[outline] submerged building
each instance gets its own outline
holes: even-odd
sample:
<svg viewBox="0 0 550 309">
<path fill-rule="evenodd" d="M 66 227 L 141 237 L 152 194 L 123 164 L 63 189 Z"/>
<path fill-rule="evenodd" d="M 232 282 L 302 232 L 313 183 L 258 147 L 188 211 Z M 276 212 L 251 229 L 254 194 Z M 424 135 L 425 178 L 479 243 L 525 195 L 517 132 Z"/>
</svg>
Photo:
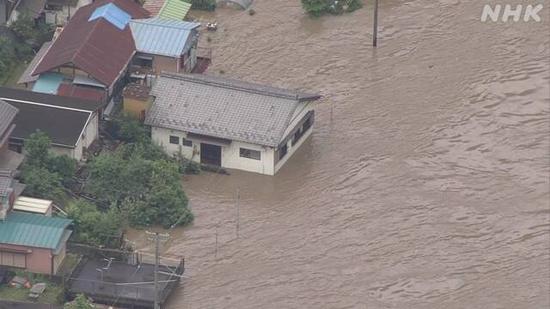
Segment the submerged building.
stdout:
<svg viewBox="0 0 550 309">
<path fill-rule="evenodd" d="M 269 175 L 274 175 L 301 145 L 311 133 L 314 120 L 313 102 L 321 97 L 317 94 L 309 94 L 218 77 L 203 75 L 163 73 L 158 79 L 152 90 L 152 105 L 146 114 L 145 123 L 152 127 L 152 140 L 164 148 L 169 155 L 180 154 L 196 162 L 226 168 L 236 169 Z"/>
</svg>

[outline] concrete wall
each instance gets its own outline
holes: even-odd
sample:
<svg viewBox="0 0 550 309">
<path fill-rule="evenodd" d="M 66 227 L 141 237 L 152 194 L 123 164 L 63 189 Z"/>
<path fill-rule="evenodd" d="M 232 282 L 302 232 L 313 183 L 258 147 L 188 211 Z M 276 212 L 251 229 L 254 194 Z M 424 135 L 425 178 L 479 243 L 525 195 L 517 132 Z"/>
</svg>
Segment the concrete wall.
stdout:
<svg viewBox="0 0 550 309">
<path fill-rule="evenodd" d="M 26 270 L 33 273 L 51 274 L 52 260 L 52 252 L 48 249 L 27 247 L 23 246 L 12 245 L 4 244 L 0 244 L 0 252 L 3 249 L 7 251 L 12 250 L 23 252 L 26 252 Z"/>
<path fill-rule="evenodd" d="M 45 10 L 46 19 L 46 23 L 60 25 L 64 25 L 68 21 L 70 17 L 74 16 L 78 8 L 89 4 L 93 2 L 92 0 L 79 0 L 76 4 L 76 6 L 63 5 L 61 10 Z"/>
<path fill-rule="evenodd" d="M 258 145 L 236 141 L 232 141 L 231 145 L 226 145 L 222 146 L 222 167 L 227 168 L 243 170 L 262 174 L 271 175 L 275 174 L 274 163 L 274 149 L 269 147 L 265 147 Z M 209 142 L 194 138 L 187 138 L 186 132 L 154 127 L 152 129 L 152 140 L 163 148 L 170 156 L 180 153 L 187 158 L 200 163 L 200 142 L 210 143 Z M 248 158 L 240 157 L 240 147 L 249 149 L 256 150 L 261 152 L 261 160 L 257 160 Z M 180 137 L 180 141 L 180 145 L 170 144 L 169 140 L 171 135 Z M 190 139 L 193 143 L 192 147 L 184 146 L 181 143 L 181 138 Z"/>
<path fill-rule="evenodd" d="M 127 114 L 138 119 L 140 119 L 142 112 L 146 111 L 151 105 L 151 101 L 150 99 L 146 100 L 141 100 L 125 97 L 123 99 L 123 111 Z"/>
<path fill-rule="evenodd" d="M 313 110 L 313 102 L 303 102 L 298 106 L 291 119 L 290 124 L 286 131 L 285 130 L 284 139 L 288 139 L 287 144 L 287 154 L 280 160 L 275 159 L 275 174 L 284 165 L 311 134 L 313 130 L 314 122 L 310 127 L 307 132 L 304 133 L 298 142 L 294 145 L 292 145 L 292 139 L 290 136 L 296 129 L 297 125 L 300 123 L 307 113 Z"/>
<path fill-rule="evenodd" d="M 66 155 L 79 161 L 83 160 L 84 148 L 88 148 L 99 136 L 99 116 L 95 112 L 85 128 L 81 137 L 74 148 L 63 147 L 52 145 L 51 150 L 54 153 L 58 155 Z"/>
<path fill-rule="evenodd" d="M 166 56 L 153 55 L 153 69 L 156 74 L 160 74 L 162 70 L 163 71 L 178 73 L 179 71 L 179 62 L 177 58 L 166 57 Z"/>
</svg>

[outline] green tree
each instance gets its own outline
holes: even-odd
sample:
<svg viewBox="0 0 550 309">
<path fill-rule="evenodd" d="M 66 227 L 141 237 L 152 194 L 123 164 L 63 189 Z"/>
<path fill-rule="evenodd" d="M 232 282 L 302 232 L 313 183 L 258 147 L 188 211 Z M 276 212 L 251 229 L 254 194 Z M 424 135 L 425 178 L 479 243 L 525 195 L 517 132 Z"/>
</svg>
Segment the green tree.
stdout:
<svg viewBox="0 0 550 309">
<path fill-rule="evenodd" d="M 84 295 L 83 294 L 79 294 L 73 301 L 65 304 L 63 308 L 66 309 L 92 309 L 95 307 L 94 306 L 90 300 Z"/>
<path fill-rule="evenodd" d="M 75 225 L 75 231 L 74 240 L 77 242 L 95 246 L 114 247 L 118 246 L 117 236 L 119 235 L 122 224 L 120 215 L 117 210 L 113 208 L 106 212 L 99 211 L 96 206 L 86 201 L 78 200 L 70 203 L 66 209 L 69 218 L 73 220 Z"/>
<path fill-rule="evenodd" d="M 18 15 L 17 20 L 10 24 L 10 29 L 23 40 L 32 40 L 36 38 L 38 34 L 38 32 L 35 27 L 35 21 L 28 12 L 24 12 Z"/>
<path fill-rule="evenodd" d="M 309 14 L 313 16 L 319 16 L 327 12 L 329 7 L 328 1 L 326 0 L 302 0 L 302 5 L 305 11 Z"/>
<path fill-rule="evenodd" d="M 110 154 L 103 154 L 94 159 L 90 164 L 91 179 L 87 190 L 105 204 L 114 206 L 123 212 L 131 226 L 147 226 L 157 224 L 167 227 L 177 224 L 187 224 L 193 220 L 193 215 L 187 207 L 188 200 L 181 186 L 178 164 L 172 161 L 157 158 L 157 155 L 152 155 L 151 147 L 144 144 L 122 146 L 117 152 Z M 151 155 L 151 159 L 145 157 Z"/>
<path fill-rule="evenodd" d="M 38 166 L 26 165 L 23 169 L 22 177 L 24 182 L 26 185 L 24 193 L 33 197 L 57 200 L 63 195 L 63 191 L 61 183 L 61 177 L 56 173 L 50 172 L 47 168 Z"/>
<path fill-rule="evenodd" d="M 303 8 L 309 15 L 316 16 L 320 16 L 327 13 L 336 14 L 340 14 L 344 12 L 351 12 L 358 9 L 363 6 L 362 0 L 301 0 Z"/>
<path fill-rule="evenodd" d="M 46 167 L 49 160 L 49 152 L 51 141 L 47 134 L 38 130 L 37 132 L 31 134 L 25 141 L 24 147 L 27 153 L 26 158 L 26 163 L 33 166 L 38 167 Z"/>
<path fill-rule="evenodd" d="M 66 155 L 56 156 L 50 155 L 48 162 L 48 169 L 52 172 L 57 173 L 62 179 L 64 184 L 73 178 L 76 172 L 77 165 L 77 161 L 71 158 Z"/>
</svg>

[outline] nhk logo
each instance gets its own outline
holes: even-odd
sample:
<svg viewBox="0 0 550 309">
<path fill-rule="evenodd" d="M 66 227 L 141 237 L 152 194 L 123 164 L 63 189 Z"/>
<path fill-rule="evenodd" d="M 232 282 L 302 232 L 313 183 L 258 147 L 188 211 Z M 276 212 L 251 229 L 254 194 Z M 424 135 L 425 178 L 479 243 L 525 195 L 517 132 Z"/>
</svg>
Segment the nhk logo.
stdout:
<svg viewBox="0 0 550 309">
<path fill-rule="evenodd" d="M 481 22 L 489 22 L 487 21 L 497 22 L 500 20 L 503 22 L 508 22 L 510 21 L 517 22 L 521 21 L 526 22 L 534 21 L 537 22 L 541 22 L 542 18 L 538 15 L 544 7 L 543 4 L 531 5 L 521 5 L 521 4 L 513 6 L 509 4 L 505 5 L 498 4 L 493 6 L 488 4 L 483 7 L 481 18 Z"/>
</svg>

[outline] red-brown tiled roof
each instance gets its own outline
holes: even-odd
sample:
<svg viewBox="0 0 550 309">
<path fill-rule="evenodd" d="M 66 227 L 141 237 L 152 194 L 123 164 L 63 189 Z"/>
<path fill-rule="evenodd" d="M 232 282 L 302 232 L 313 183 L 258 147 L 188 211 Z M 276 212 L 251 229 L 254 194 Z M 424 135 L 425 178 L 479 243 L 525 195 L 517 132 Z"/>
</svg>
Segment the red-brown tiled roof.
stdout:
<svg viewBox="0 0 550 309">
<path fill-rule="evenodd" d="M 158 15 L 159 12 L 163 6 L 165 2 L 165 0 L 146 0 L 143 6 L 143 8 L 150 12 L 152 14 L 151 15 L 155 16 Z"/>
<path fill-rule="evenodd" d="M 58 95 L 63 96 L 80 98 L 94 101 L 99 102 L 103 102 L 106 97 L 106 93 L 100 89 L 91 87 L 75 85 L 73 84 L 61 84 L 58 90 Z"/>
<path fill-rule="evenodd" d="M 130 28 L 127 26 L 121 30 L 103 18 L 87 21 L 95 9 L 111 2 L 128 13 L 133 19 L 149 17 L 149 13 L 137 4 L 131 0 L 99 0 L 87 6 L 80 8 L 65 27 L 35 70 L 33 74 L 41 74 L 63 65 L 72 63 L 78 68 L 88 73 L 94 78 L 107 86 L 112 85 L 118 78 L 129 62 L 135 51 L 135 45 Z"/>
</svg>

